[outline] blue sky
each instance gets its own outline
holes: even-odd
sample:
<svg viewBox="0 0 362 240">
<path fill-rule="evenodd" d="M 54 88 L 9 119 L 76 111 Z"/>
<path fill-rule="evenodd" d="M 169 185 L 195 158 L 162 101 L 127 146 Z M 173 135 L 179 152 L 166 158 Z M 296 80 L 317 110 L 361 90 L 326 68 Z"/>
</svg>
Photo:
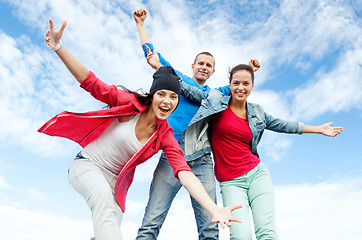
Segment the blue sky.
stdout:
<svg viewBox="0 0 362 240">
<path fill-rule="evenodd" d="M 261 104 L 268 113 L 281 118 L 301 121 L 312 126 L 333 121 L 335 126 L 344 126 L 344 131 L 335 138 L 307 134 L 300 136 L 266 132 L 259 147 L 261 158 L 269 167 L 275 187 L 277 228 L 280 239 L 292 240 L 311 239 L 360 239 L 362 235 L 362 157 L 361 150 L 362 90 L 362 7 L 359 1 L 273 1 L 184 1 L 116 1 L 94 0 L 90 1 L 56 0 L 29 1 L 21 0 L 0 0 L 0 214 L 0 236 L 4 239 L 17 240 L 48 239 L 89 239 L 93 234 L 89 211 L 83 199 L 68 183 L 67 170 L 80 147 L 70 141 L 38 134 L 37 130 L 44 122 L 63 110 L 83 112 L 103 107 L 79 88 L 76 82 L 53 52 L 49 51 L 43 41 L 49 18 L 53 19 L 57 29 L 64 18 L 69 22 L 62 40 L 68 49 L 103 80 L 112 84 L 122 84 L 131 89 L 148 89 L 153 71 L 145 62 L 132 15 L 133 10 L 143 7 L 149 12 L 145 26 L 156 48 L 177 69 L 191 76 L 191 64 L 195 55 L 202 51 L 210 51 L 216 57 L 216 72 L 207 83 L 213 87 L 227 85 L 227 70 L 238 63 L 247 63 L 250 58 L 258 58 L 262 68 L 256 73 L 255 87 L 249 101 Z M 122 224 L 124 240 L 134 239 L 142 218 L 147 199 L 149 185 L 157 159 L 157 155 L 138 168 L 127 201 L 127 208 Z M 196 229 L 188 196 L 183 189 L 176 198 L 158 239 L 196 239 Z M 228 239 L 228 230 L 222 230 L 220 239 Z"/>
</svg>

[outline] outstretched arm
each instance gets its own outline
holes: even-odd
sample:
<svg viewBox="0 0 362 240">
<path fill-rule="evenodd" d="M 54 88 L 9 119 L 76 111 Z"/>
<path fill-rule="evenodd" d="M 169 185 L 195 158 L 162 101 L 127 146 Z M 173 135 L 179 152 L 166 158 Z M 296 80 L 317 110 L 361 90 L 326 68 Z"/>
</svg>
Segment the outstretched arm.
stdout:
<svg viewBox="0 0 362 240">
<path fill-rule="evenodd" d="M 319 126 L 304 125 L 304 133 L 316 133 L 331 137 L 335 137 L 336 136 L 343 131 L 343 127 L 332 127 L 330 126 L 334 123 L 332 122 L 328 122 L 330 123 L 326 123 Z"/>
<path fill-rule="evenodd" d="M 80 84 L 88 75 L 89 74 L 89 70 L 77 59 L 66 49 L 64 45 L 62 45 L 60 41 L 67 23 L 65 20 L 64 20 L 60 29 L 56 30 L 54 30 L 53 20 L 49 19 L 49 29 L 46 31 L 45 40 L 46 43 L 50 49 L 56 52 L 56 53 L 63 62 L 68 69 Z"/>
<path fill-rule="evenodd" d="M 133 12 L 134 21 L 135 20 L 139 35 L 140 39 L 142 45 L 146 43 L 151 43 L 151 42 L 148 35 L 147 34 L 144 27 L 144 20 L 146 19 L 147 15 L 147 11 L 144 9 L 139 9 Z"/>
<path fill-rule="evenodd" d="M 212 217 L 212 222 L 218 222 L 223 229 L 226 226 L 230 227 L 232 222 L 241 222 L 241 220 L 237 218 L 232 217 L 230 213 L 234 210 L 242 207 L 241 204 L 236 205 L 228 207 L 225 207 L 220 209 L 214 202 L 207 193 L 201 182 L 199 180 L 192 172 L 186 171 L 181 171 L 177 174 L 182 184 L 194 199 L 202 205 L 208 212 Z"/>
</svg>

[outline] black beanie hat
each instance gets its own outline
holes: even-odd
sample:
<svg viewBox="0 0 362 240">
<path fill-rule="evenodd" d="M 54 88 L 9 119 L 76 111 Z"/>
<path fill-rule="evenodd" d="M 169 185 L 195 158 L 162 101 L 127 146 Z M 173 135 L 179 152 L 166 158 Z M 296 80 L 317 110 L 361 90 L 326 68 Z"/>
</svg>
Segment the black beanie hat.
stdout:
<svg viewBox="0 0 362 240">
<path fill-rule="evenodd" d="M 172 67 L 168 66 L 162 66 L 154 73 L 153 77 L 153 81 L 152 85 L 150 89 L 150 93 L 154 93 L 159 90 L 164 89 L 173 91 L 178 95 L 180 95 L 180 84 L 179 80 L 181 79 L 176 73 Z"/>
</svg>

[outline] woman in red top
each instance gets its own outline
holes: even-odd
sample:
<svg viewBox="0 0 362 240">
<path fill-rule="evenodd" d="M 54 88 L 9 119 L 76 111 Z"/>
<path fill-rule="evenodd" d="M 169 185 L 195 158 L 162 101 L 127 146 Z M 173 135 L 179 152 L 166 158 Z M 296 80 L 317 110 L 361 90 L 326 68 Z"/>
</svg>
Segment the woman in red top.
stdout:
<svg viewBox="0 0 362 240">
<path fill-rule="evenodd" d="M 80 144 L 83 148 L 69 169 L 69 180 L 73 187 L 83 196 L 91 210 L 96 240 L 122 239 L 120 228 L 122 216 L 125 209 L 125 201 L 128 188 L 132 182 L 136 166 L 144 162 L 161 149 L 165 152 L 174 170 L 175 175 L 187 190 L 210 214 L 215 222 L 219 222 L 222 227 L 231 225 L 230 221 L 241 221 L 230 216 L 231 211 L 241 207 L 241 205 L 220 209 L 208 195 L 200 182 L 191 171 L 187 164 L 182 151 L 174 137 L 171 129 L 166 119 L 177 106 L 180 89 L 179 78 L 171 67 L 163 67 L 154 74 L 154 80 L 150 90 L 150 94 L 142 95 L 129 91 L 124 91 L 101 81 L 71 54 L 62 44 L 60 40 L 66 25 L 65 20 L 59 30 L 54 30 L 52 20 L 49 20 L 50 26 L 46 33 L 45 40 L 50 49 L 56 53 L 79 83 L 81 87 L 88 91 L 97 99 L 113 107 L 98 111 L 83 113 L 62 112 L 50 120 L 40 128 L 39 132 L 54 136 L 66 137 Z"/>
</svg>

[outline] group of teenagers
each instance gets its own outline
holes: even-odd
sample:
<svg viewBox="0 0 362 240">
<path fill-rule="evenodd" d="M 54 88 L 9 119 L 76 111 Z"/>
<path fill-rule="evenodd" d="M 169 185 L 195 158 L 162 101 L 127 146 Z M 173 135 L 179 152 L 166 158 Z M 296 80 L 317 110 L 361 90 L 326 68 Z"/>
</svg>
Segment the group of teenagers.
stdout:
<svg viewBox="0 0 362 240">
<path fill-rule="evenodd" d="M 268 169 L 259 158 L 257 146 L 265 129 L 278 132 L 292 134 L 315 133 L 333 137 L 339 134 L 344 128 L 334 127 L 329 123 L 318 126 L 311 126 L 295 121 L 286 121 L 267 114 L 260 105 L 248 102 L 247 99 L 254 87 L 254 73 L 260 66 L 256 59 L 251 59 L 249 64 L 240 64 L 232 68 L 229 73 L 229 85 L 213 89 L 205 84 L 215 71 L 215 58 L 208 52 L 202 52 L 197 55 L 191 67 L 192 77 L 187 76 L 171 67 L 170 63 L 158 52 L 156 52 L 143 26 L 148 13 L 142 8 L 133 13 L 147 63 L 156 70 L 148 93 L 132 91 L 123 86 L 119 87 L 103 82 L 70 53 L 60 40 L 67 24 L 65 20 L 59 29 L 55 30 L 51 18 L 45 37 L 45 41 L 49 48 L 55 52 L 84 90 L 88 91 L 93 97 L 110 106 L 105 109 L 83 113 L 65 112 L 60 113 L 44 124 L 38 131 L 49 135 L 68 138 L 80 144 L 82 148 L 69 168 L 69 181 L 76 191 L 83 196 L 91 211 L 95 236 L 95 240 L 122 240 L 120 227 L 125 206 L 127 192 L 133 180 L 136 167 L 146 161 L 162 149 L 158 164 L 154 172 L 149 193 L 149 197 L 141 227 L 138 231 L 137 240 L 156 239 L 174 198 L 182 186 L 189 192 L 200 240 L 215 240 L 219 238 L 218 225 L 230 227 L 230 239 L 245 240 L 252 239 L 252 227 L 249 213 L 251 209 L 256 239 L 261 240 L 277 239 L 275 221 L 274 198 L 272 182 Z M 216 203 L 215 176 L 219 183 L 224 207 L 220 208 Z"/>
</svg>

